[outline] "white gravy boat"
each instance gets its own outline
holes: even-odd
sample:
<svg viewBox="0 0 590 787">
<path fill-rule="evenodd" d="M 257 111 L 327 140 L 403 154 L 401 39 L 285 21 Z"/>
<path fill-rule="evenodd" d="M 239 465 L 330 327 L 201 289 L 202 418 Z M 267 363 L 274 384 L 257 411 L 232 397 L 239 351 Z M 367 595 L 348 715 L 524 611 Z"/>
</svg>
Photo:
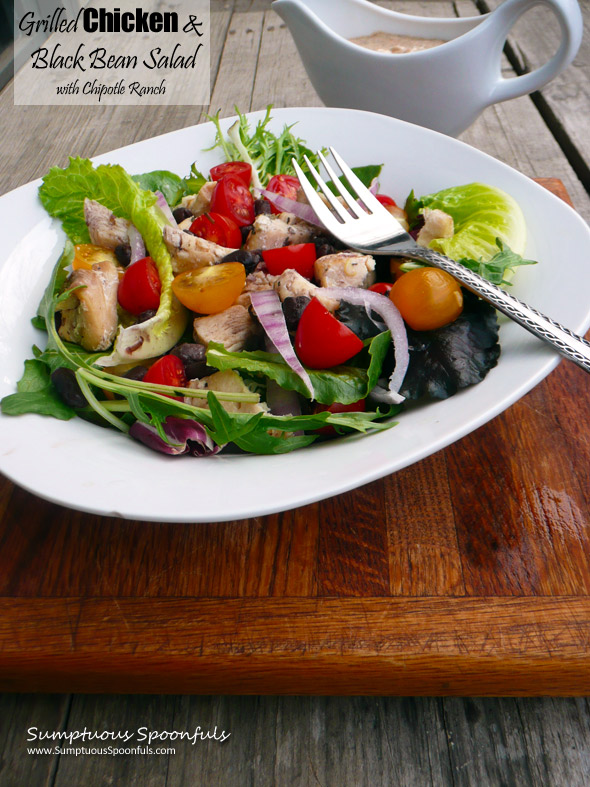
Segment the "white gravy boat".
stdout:
<svg viewBox="0 0 590 787">
<path fill-rule="evenodd" d="M 490 14 L 466 18 L 432 18 L 411 16 L 384 9 L 364 0 L 274 0 L 273 7 L 289 27 L 312 84 L 325 104 L 372 111 L 392 116 L 455 136 L 467 128 L 486 107 L 539 89 L 570 64 L 581 45 L 583 26 L 581 12 L 577 0 L 507 0 Z M 507 35 L 519 17 L 535 5 L 548 5 L 558 20 L 562 37 L 558 50 L 548 62 L 530 73 L 510 79 L 501 77 L 501 55 Z M 370 34 L 377 31 L 428 38 L 444 39 L 445 43 L 425 50 L 402 54 L 379 53 L 351 43 L 347 39 Z"/>
</svg>

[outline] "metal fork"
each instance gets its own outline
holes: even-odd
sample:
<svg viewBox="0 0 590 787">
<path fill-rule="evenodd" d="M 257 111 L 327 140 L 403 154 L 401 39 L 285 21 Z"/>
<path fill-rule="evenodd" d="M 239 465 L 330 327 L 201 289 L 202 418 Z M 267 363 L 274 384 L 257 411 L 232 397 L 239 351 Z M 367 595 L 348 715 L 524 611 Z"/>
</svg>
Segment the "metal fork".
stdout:
<svg viewBox="0 0 590 787">
<path fill-rule="evenodd" d="M 349 192 L 321 152 L 318 156 L 347 207 L 342 204 L 327 186 L 314 165 L 305 157 L 306 163 L 317 184 L 333 210 L 326 205 L 297 162 L 293 158 L 293 164 L 307 199 L 321 221 L 332 234 L 350 247 L 368 254 L 378 254 L 419 260 L 448 272 L 463 285 L 490 303 L 497 309 L 539 338 L 550 344 L 563 355 L 590 373 L 590 342 L 468 269 L 436 251 L 418 246 L 416 242 L 365 186 L 334 149 L 329 148 L 344 176 L 364 206 Z"/>
</svg>

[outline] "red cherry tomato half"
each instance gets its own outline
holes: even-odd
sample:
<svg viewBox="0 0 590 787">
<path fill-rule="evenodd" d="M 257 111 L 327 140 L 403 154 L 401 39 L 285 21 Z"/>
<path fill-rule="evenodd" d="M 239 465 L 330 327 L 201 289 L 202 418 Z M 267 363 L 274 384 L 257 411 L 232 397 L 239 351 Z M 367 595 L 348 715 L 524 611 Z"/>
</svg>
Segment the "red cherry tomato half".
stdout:
<svg viewBox="0 0 590 787">
<path fill-rule="evenodd" d="M 303 364 L 313 369 L 326 369 L 343 363 L 358 353 L 363 347 L 363 342 L 346 326 L 335 318 L 321 303 L 317 298 L 313 298 L 303 312 L 298 324 L 295 340 L 295 348 L 298 356 Z"/>
<path fill-rule="evenodd" d="M 240 161 L 231 161 L 213 167 L 210 171 L 210 176 L 213 181 L 218 181 L 223 177 L 229 175 L 237 177 L 243 182 L 246 187 L 249 187 L 252 179 L 252 166 L 248 163 Z"/>
<path fill-rule="evenodd" d="M 242 239 L 240 229 L 234 220 L 218 213 L 207 213 L 197 218 L 191 225 L 190 231 L 199 237 L 225 247 L 237 249 L 241 247 L 242 243 Z"/>
<path fill-rule="evenodd" d="M 365 399 L 361 399 L 357 401 L 349 404 L 334 403 L 330 405 L 316 403 L 314 407 L 314 412 L 317 413 L 327 411 L 331 413 L 360 412 L 365 412 Z M 335 428 L 331 425 L 327 425 L 316 430 L 320 434 L 332 435 L 337 433 Z"/>
<path fill-rule="evenodd" d="M 296 244 L 263 251 L 262 255 L 268 270 L 271 275 L 279 275 L 288 269 L 294 269 L 302 276 L 308 279 L 313 278 L 314 268 L 314 264 L 317 258 L 315 243 L 304 243 L 302 244 Z"/>
<path fill-rule="evenodd" d="M 118 291 L 118 301 L 122 308 L 136 316 L 148 310 L 158 309 L 160 302 L 161 284 L 157 268 L 151 257 L 145 257 L 130 265 L 126 270 L 119 284 Z"/>
<path fill-rule="evenodd" d="M 227 175 L 219 180 L 213 192 L 211 202 L 211 211 L 221 214 L 230 218 L 240 227 L 252 224 L 255 218 L 254 199 L 250 191 L 238 177 Z"/>
<path fill-rule="evenodd" d="M 164 356 L 155 362 L 148 370 L 143 379 L 144 382 L 162 385 L 168 385 L 182 387 L 186 387 L 187 382 L 185 370 L 183 363 L 177 356 L 169 354 Z M 182 397 L 170 396 L 179 401 L 183 401 Z"/>
<path fill-rule="evenodd" d="M 371 291 L 379 293 L 379 294 L 388 295 L 393 286 L 393 283 L 382 282 L 378 282 L 367 288 Z"/>
<path fill-rule="evenodd" d="M 376 198 L 380 203 L 386 207 L 390 206 L 393 207 L 397 207 L 397 204 L 394 199 L 387 195 L 383 194 L 375 194 Z"/>
<path fill-rule="evenodd" d="M 293 200 L 296 200 L 298 191 L 300 187 L 300 183 L 297 177 L 280 174 L 272 177 L 267 186 L 267 190 L 273 193 L 281 195 Z M 274 214 L 280 214 L 282 211 L 271 203 L 271 212 Z"/>
</svg>

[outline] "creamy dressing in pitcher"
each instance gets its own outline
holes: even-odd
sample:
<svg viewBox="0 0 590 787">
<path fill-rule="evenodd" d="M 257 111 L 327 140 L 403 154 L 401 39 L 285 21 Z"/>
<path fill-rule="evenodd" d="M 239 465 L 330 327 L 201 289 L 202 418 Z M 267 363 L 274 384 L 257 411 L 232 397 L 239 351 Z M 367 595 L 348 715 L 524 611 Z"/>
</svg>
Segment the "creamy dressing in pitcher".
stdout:
<svg viewBox="0 0 590 787">
<path fill-rule="evenodd" d="M 379 31 L 369 35 L 349 39 L 349 41 L 363 47 L 377 52 L 395 54 L 404 54 L 429 49 L 447 42 L 441 39 L 428 39 L 420 37 L 394 34 Z"/>
</svg>

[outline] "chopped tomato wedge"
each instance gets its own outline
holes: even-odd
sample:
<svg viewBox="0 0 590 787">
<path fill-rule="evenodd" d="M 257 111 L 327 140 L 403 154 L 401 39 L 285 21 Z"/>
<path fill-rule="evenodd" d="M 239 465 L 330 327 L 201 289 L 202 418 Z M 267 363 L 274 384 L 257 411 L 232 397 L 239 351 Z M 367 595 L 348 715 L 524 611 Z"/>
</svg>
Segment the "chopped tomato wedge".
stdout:
<svg viewBox="0 0 590 787">
<path fill-rule="evenodd" d="M 239 161 L 231 161 L 213 167 L 210 171 L 210 176 L 213 181 L 218 181 L 223 177 L 229 175 L 237 177 L 243 182 L 246 187 L 250 187 L 252 176 L 252 167 L 250 163 Z"/>
<path fill-rule="evenodd" d="M 197 236 L 222 246 L 238 249 L 242 244 L 242 238 L 240 230 L 238 226 L 234 220 L 218 213 L 207 213 L 197 218 L 191 225 L 190 231 Z"/>
<path fill-rule="evenodd" d="M 364 398 L 349 404 L 335 403 L 328 405 L 317 403 L 314 406 L 314 412 L 317 413 L 327 411 L 331 413 L 360 412 L 365 412 L 366 408 L 366 403 Z M 318 433 L 322 434 L 331 435 L 336 434 L 336 429 L 331 425 L 327 425 L 316 430 Z"/>
<path fill-rule="evenodd" d="M 200 314 L 213 314 L 223 311 L 233 305 L 245 285 L 246 277 L 244 264 L 237 262 L 226 262 L 187 271 L 176 276 L 172 283 L 172 289 L 178 300 L 189 309 Z"/>
<path fill-rule="evenodd" d="M 73 270 L 82 269 L 91 270 L 93 265 L 107 260 L 118 266 L 118 261 L 114 252 L 94 244 L 79 244 L 74 247 L 74 257 L 72 263 Z"/>
<path fill-rule="evenodd" d="M 337 320 L 321 303 L 317 298 L 313 298 L 303 312 L 298 324 L 295 340 L 295 348 L 298 356 L 302 363 L 312 369 L 320 369 L 329 368 L 343 363 L 358 353 L 363 347 L 363 343 L 359 337 L 345 325 Z"/>
<path fill-rule="evenodd" d="M 296 200 L 298 191 L 300 187 L 300 183 L 297 177 L 280 174 L 272 177 L 267 186 L 267 190 L 273 193 L 281 195 L 293 200 Z M 274 214 L 280 214 L 282 211 L 271 203 L 271 212 Z"/>
<path fill-rule="evenodd" d="M 379 294 L 388 295 L 393 285 L 392 283 L 382 282 L 378 282 L 367 288 L 371 291 L 379 293 Z"/>
<path fill-rule="evenodd" d="M 397 204 L 394 199 L 387 195 L 378 193 L 375 196 L 380 203 L 386 207 L 390 206 L 391 207 L 397 207 Z"/>
<path fill-rule="evenodd" d="M 169 354 L 164 356 L 155 362 L 148 370 L 143 378 L 143 382 L 180 387 L 186 387 L 187 383 L 186 375 L 184 365 L 177 356 Z M 170 396 L 173 398 L 182 401 L 182 397 Z"/>
<path fill-rule="evenodd" d="M 252 224 L 255 218 L 254 199 L 250 191 L 239 178 L 231 175 L 226 175 L 219 180 L 213 192 L 211 202 L 211 211 L 218 213 L 230 218 L 240 227 Z"/>
<path fill-rule="evenodd" d="M 317 257 L 315 243 L 304 243 L 285 246 L 279 248 L 266 250 L 261 253 L 268 270 L 271 275 L 279 275 L 288 269 L 294 269 L 302 276 L 308 279 L 313 278 L 314 268 L 314 264 Z"/>
<path fill-rule="evenodd" d="M 136 316 L 148 310 L 158 309 L 160 302 L 161 284 L 157 268 L 151 257 L 144 257 L 127 267 L 118 287 L 118 301 L 122 308 Z"/>
</svg>

